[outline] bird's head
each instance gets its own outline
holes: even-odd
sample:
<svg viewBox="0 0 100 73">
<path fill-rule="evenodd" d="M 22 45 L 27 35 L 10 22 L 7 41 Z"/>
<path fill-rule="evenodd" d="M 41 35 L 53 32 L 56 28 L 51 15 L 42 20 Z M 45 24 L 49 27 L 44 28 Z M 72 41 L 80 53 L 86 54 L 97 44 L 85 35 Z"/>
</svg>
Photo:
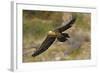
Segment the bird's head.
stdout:
<svg viewBox="0 0 100 73">
<path fill-rule="evenodd" d="M 49 30 L 48 35 L 55 36 L 58 34 L 54 33 L 56 32 L 50 31 Z"/>
</svg>

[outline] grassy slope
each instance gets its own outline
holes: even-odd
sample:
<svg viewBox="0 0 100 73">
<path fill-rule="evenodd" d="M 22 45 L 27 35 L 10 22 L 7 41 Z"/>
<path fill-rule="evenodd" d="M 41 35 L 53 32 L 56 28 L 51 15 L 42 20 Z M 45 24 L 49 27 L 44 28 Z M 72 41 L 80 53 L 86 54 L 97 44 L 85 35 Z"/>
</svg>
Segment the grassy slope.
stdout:
<svg viewBox="0 0 100 73">
<path fill-rule="evenodd" d="M 45 52 L 38 56 L 34 58 L 31 55 L 35 49 L 36 48 L 28 48 L 31 46 L 36 46 L 37 44 L 41 44 L 42 42 L 45 38 L 48 31 L 53 29 L 61 24 L 62 20 L 63 13 L 55 12 L 57 13 L 49 12 L 43 12 L 37 13 L 39 12 L 31 13 L 33 12 L 29 13 L 25 13 L 24 11 L 23 17 L 24 21 L 23 19 L 23 36 L 24 34 L 23 41 L 23 62 L 31 62 L 44 61 L 65 60 L 69 60 L 90 59 L 91 56 L 90 51 L 91 51 L 90 46 L 90 14 L 78 13 L 76 13 L 77 17 L 77 20 L 73 27 L 67 31 L 64 32 L 68 32 L 71 37 L 72 38 L 68 39 L 70 40 L 64 43 L 61 43 L 57 41 L 55 41 L 53 45 Z M 71 14 L 69 12 L 67 16 L 67 12 L 66 14 L 65 13 L 66 17 L 69 15 Z M 41 17 L 39 16 L 42 15 Z"/>
</svg>

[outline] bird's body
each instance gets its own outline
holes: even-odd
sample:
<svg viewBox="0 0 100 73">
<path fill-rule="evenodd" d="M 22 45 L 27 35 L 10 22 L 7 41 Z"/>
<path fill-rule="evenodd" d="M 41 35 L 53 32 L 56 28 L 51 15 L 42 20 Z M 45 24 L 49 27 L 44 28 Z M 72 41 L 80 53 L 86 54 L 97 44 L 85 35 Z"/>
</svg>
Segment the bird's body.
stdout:
<svg viewBox="0 0 100 73">
<path fill-rule="evenodd" d="M 68 37 L 69 39 L 69 35 L 67 33 L 63 33 L 63 32 L 73 26 L 71 25 L 75 22 L 76 18 L 77 17 L 71 17 L 73 18 L 64 24 L 58 27 L 52 31 L 49 31 L 46 38 L 41 45 L 32 55 L 34 57 L 39 55 L 48 49 L 55 40 L 56 39 L 61 42 L 65 42 L 67 39 Z"/>
</svg>

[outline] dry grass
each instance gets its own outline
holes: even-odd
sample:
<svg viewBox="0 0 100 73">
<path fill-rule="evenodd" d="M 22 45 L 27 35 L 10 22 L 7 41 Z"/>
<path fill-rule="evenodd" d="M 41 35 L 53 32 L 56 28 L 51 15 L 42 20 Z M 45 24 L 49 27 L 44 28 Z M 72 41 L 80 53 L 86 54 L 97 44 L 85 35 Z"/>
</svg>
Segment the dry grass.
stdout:
<svg viewBox="0 0 100 73">
<path fill-rule="evenodd" d="M 23 17 L 24 20 L 23 21 L 24 25 L 23 23 L 23 61 L 24 63 L 28 62 L 32 62 L 47 61 L 57 61 L 61 60 L 59 61 L 66 60 L 81 60 L 90 59 L 91 57 L 91 48 L 90 44 L 91 46 L 90 29 L 91 31 L 90 26 L 90 16 L 92 15 L 85 13 L 75 13 L 77 16 L 77 20 L 75 24 L 74 24 L 72 28 L 67 31 L 64 31 L 68 33 L 69 33 L 70 37 L 67 41 L 63 43 L 59 42 L 56 40 L 48 50 L 36 57 L 33 57 L 31 56 L 34 51 L 40 45 L 41 45 L 41 44 L 45 38 L 48 31 L 53 29 L 61 24 L 63 18 L 63 21 L 67 19 L 68 18 L 66 17 L 71 15 L 71 13 L 63 13 L 55 12 L 51 12 L 51 15 L 50 12 L 43 13 L 42 17 L 38 16 L 40 14 L 38 13 L 37 13 L 38 15 L 34 14 L 33 12 L 33 15 L 31 11 L 31 13 L 24 12 Z M 39 12 L 41 13 L 43 12 Z"/>
</svg>

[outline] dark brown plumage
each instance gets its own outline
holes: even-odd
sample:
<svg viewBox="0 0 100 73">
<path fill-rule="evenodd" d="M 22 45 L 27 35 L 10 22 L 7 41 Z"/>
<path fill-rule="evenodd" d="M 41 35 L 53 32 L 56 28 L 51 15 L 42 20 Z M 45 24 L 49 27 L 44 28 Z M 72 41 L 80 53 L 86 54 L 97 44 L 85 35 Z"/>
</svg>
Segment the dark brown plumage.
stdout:
<svg viewBox="0 0 100 73">
<path fill-rule="evenodd" d="M 54 36 L 50 36 L 48 35 L 41 45 L 39 49 L 37 49 L 35 53 L 34 52 L 32 56 L 36 56 L 48 49 L 49 46 L 55 41 L 56 37 Z"/>
<path fill-rule="evenodd" d="M 66 22 L 62 25 L 53 30 L 54 31 L 49 31 L 47 37 L 46 38 L 41 45 L 32 55 L 34 57 L 39 55 L 48 49 L 52 44 L 55 40 L 57 38 L 58 41 L 63 42 L 67 40 L 68 37 L 69 39 L 69 35 L 66 33 L 61 33 L 63 32 L 73 26 L 71 25 L 75 22 L 76 18 L 77 17 L 73 17 L 68 21 Z"/>
</svg>

